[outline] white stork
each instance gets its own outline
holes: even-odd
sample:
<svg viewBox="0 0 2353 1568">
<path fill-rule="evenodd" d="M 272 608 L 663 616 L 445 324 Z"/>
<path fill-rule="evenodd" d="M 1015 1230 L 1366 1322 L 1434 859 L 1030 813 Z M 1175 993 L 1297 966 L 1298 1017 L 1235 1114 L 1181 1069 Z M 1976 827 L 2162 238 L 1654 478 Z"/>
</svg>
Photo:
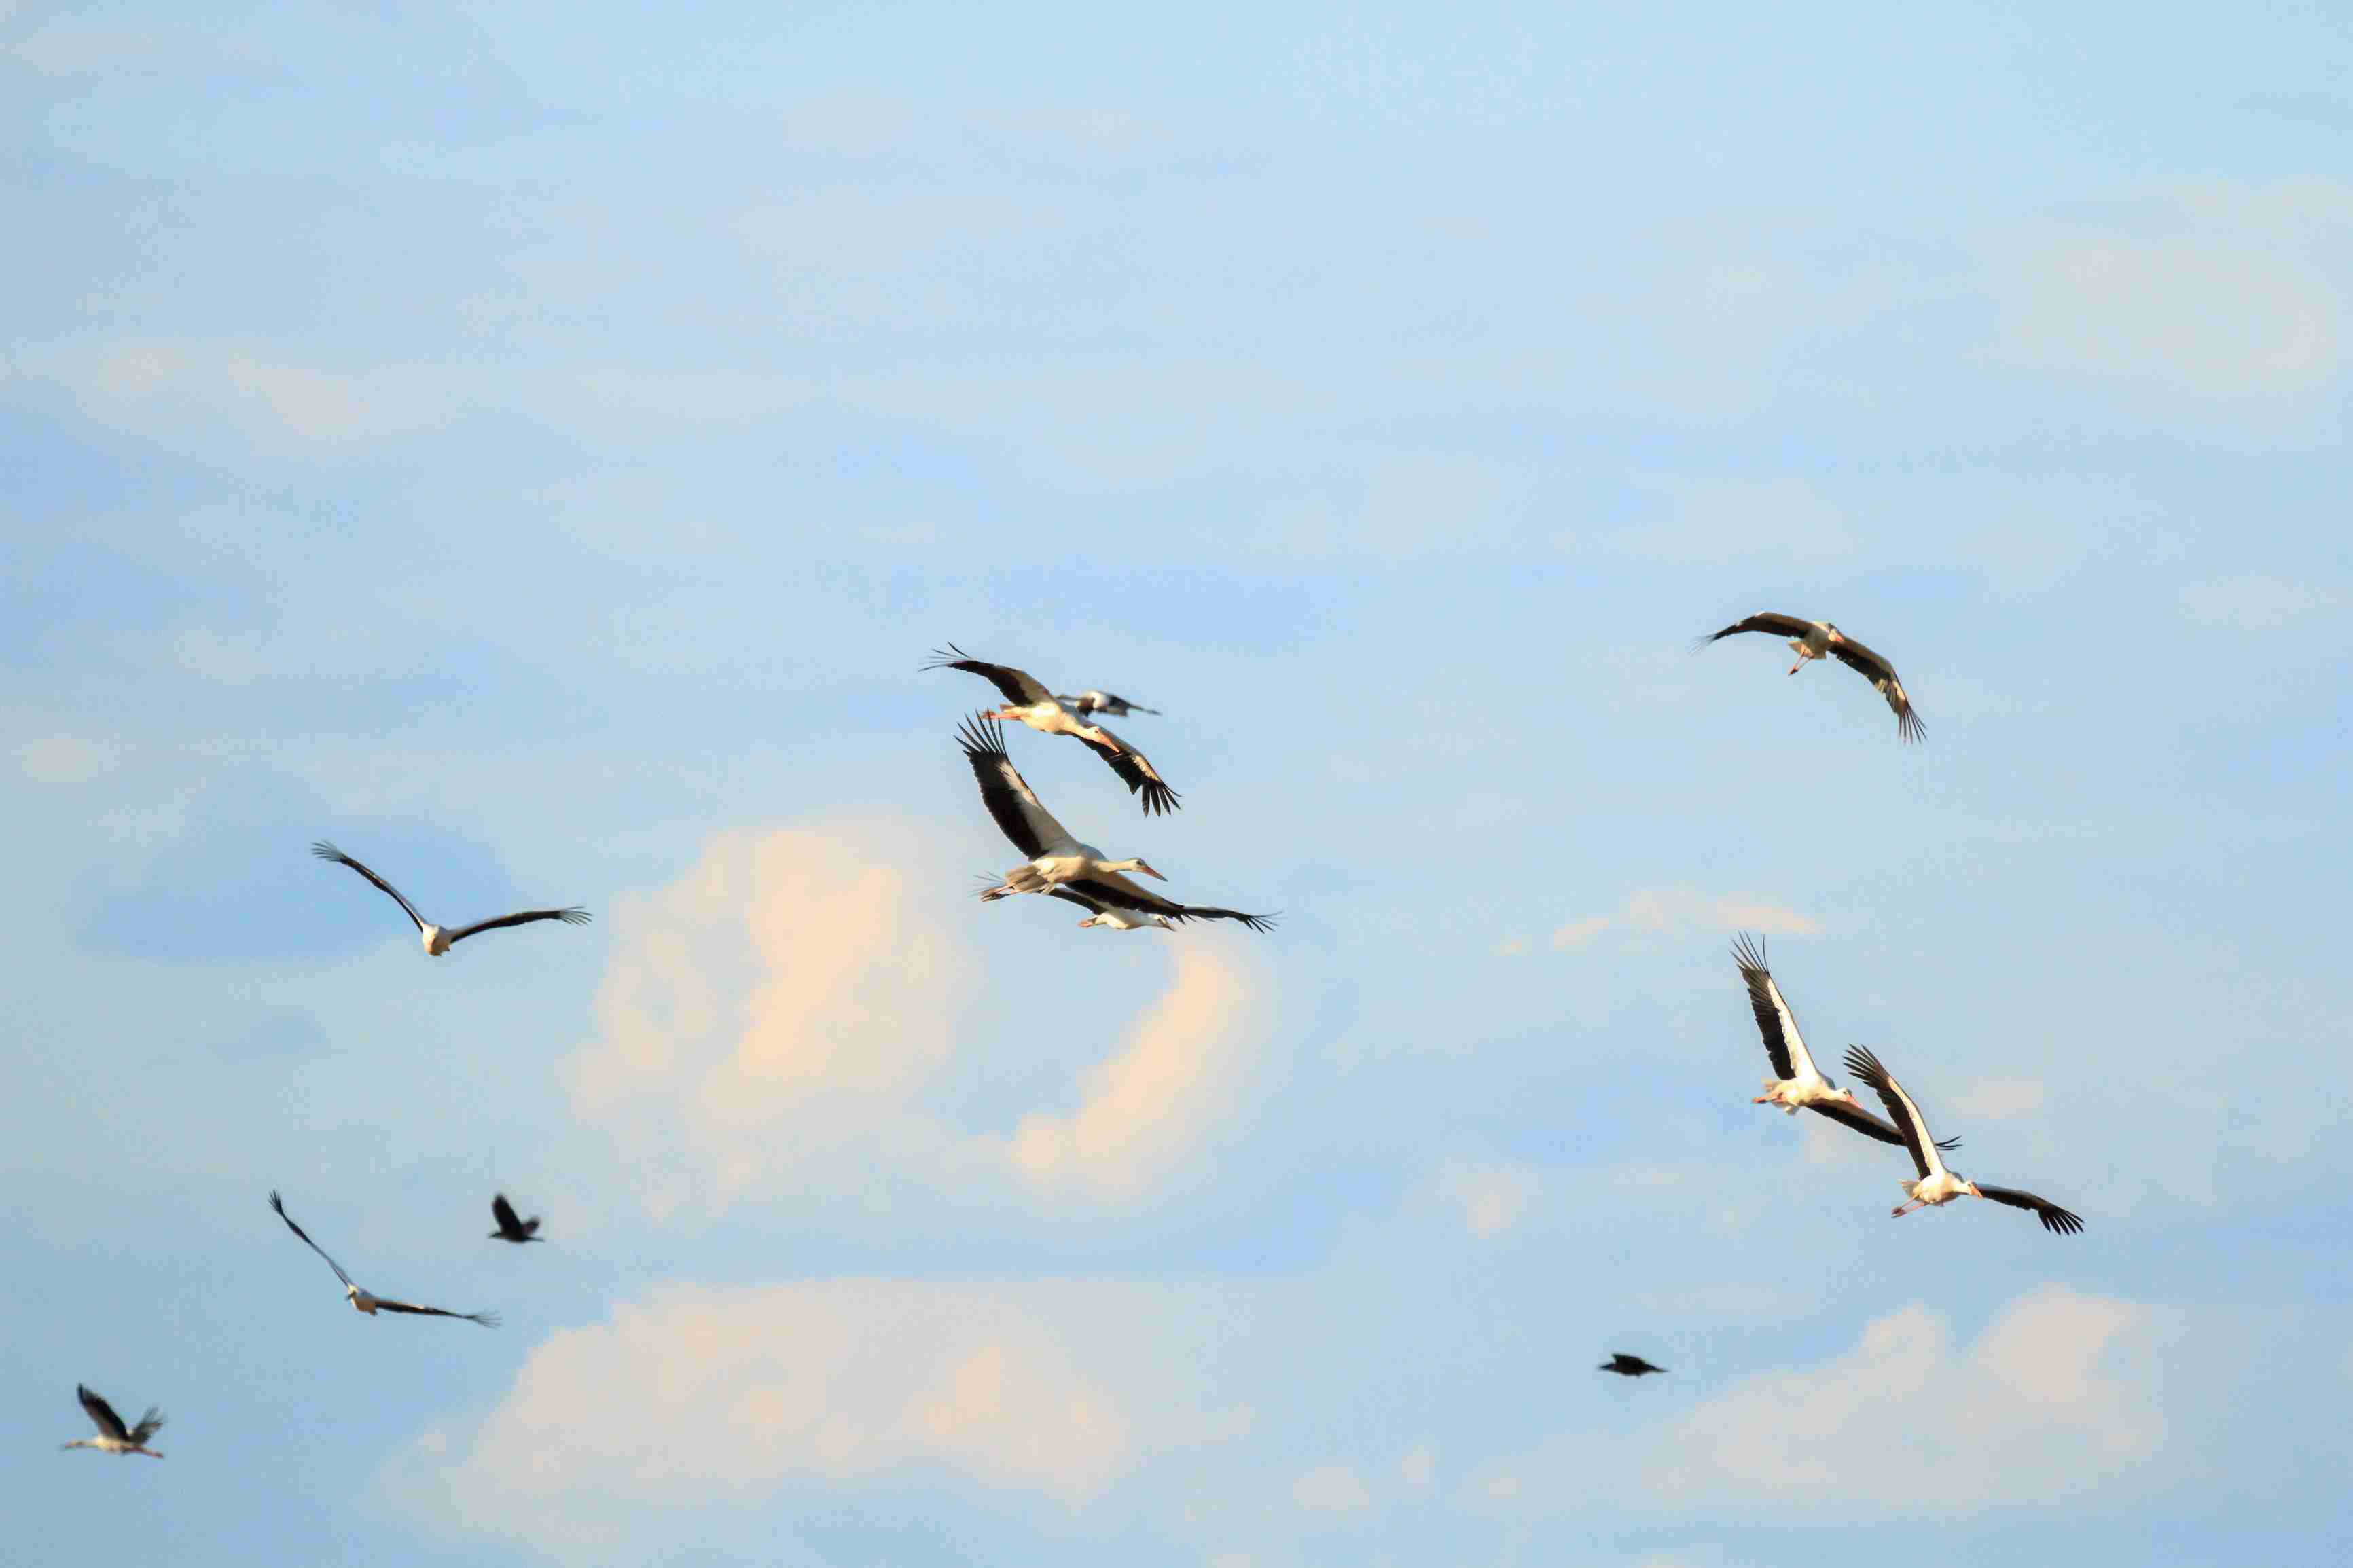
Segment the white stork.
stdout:
<svg viewBox="0 0 2353 1568">
<path fill-rule="evenodd" d="M 486 931 L 551 920 L 571 924 L 586 924 L 591 918 L 586 910 L 578 907 L 516 912 L 457 928 L 444 928 L 427 921 L 400 892 L 366 866 L 344 854 L 331 843 L 318 840 L 311 847 L 315 857 L 350 868 L 398 903 L 417 928 L 423 946 L 429 956 L 442 956 L 455 942 Z"/>
<path fill-rule="evenodd" d="M 541 1223 L 540 1218 L 521 1219 L 512 1206 L 501 1193 L 493 1196 L 491 1207 L 495 1223 L 500 1227 L 486 1237 L 519 1244 L 544 1241 L 536 1234 Z"/>
<path fill-rule="evenodd" d="M 1049 889 L 1050 896 L 1076 905 L 1089 911 L 1087 917 L 1077 922 L 1081 928 L 1100 927 L 1119 931 L 1144 929 L 1175 929 L 1173 922 L 1162 915 L 1139 916 L 1131 914 L 1066 886 L 1058 886 Z"/>
<path fill-rule="evenodd" d="M 1916 742 L 1924 737 L 1924 727 L 1891 664 L 1873 650 L 1847 637 L 1832 624 L 1770 612 L 1757 614 L 1699 639 L 1699 647 L 1738 633 L 1764 632 L 1785 637 L 1798 658 L 1787 673 L 1793 675 L 1809 661 L 1833 656 L 1868 679 L 1897 716 L 1901 740 Z"/>
<path fill-rule="evenodd" d="M 1043 733 L 1068 735 L 1090 744 L 1141 800 L 1145 814 L 1164 814 L 1176 808 L 1176 796 L 1143 753 L 1101 725 L 1087 722 L 1076 709 L 1022 669 L 971 659 L 952 643 L 945 650 L 935 650 L 925 668 L 945 668 L 978 674 L 992 682 L 1008 700 L 1006 705 L 982 716 L 992 721 L 1018 721 Z"/>
<path fill-rule="evenodd" d="M 2036 1194 L 2016 1189 L 1982 1185 L 1946 1169 L 1917 1106 L 1868 1049 L 1852 1046 L 1845 1056 L 1847 1069 L 1874 1089 L 1902 1131 L 1918 1173 L 1918 1181 L 1898 1181 L 1910 1199 L 1892 1211 L 1898 1217 L 1922 1205 L 1939 1206 L 1965 1194 L 2034 1212 L 2046 1230 L 2062 1235 L 2080 1232 L 2084 1224 L 2079 1216 Z"/>
<path fill-rule="evenodd" d="M 1143 706 L 1119 696 L 1091 689 L 1075 696 L 1057 694 L 1056 700 L 1068 705 L 1082 718 L 1100 711 L 1114 717 L 1126 717 L 1133 713 L 1159 714 L 1160 710 Z"/>
<path fill-rule="evenodd" d="M 1004 874 L 1003 880 L 979 892 L 984 902 L 1019 893 L 1039 893 L 1067 886 L 1093 902 L 1178 922 L 1188 918 L 1236 920 L 1260 931 L 1268 929 L 1273 918 L 1219 908 L 1184 905 L 1155 896 L 1119 873 L 1132 871 L 1166 880 L 1165 877 L 1139 858 L 1111 861 L 1093 847 L 1080 843 L 1049 813 L 1010 762 L 1001 731 L 980 721 L 990 716 L 980 713 L 959 727 L 959 740 L 989 812 L 1008 838 L 1031 858 Z"/>
<path fill-rule="evenodd" d="M 270 1193 L 270 1205 L 291 1232 L 325 1260 L 345 1287 L 346 1297 L 357 1311 L 373 1316 L 380 1310 L 403 1314 L 437 1316 L 470 1321 L 488 1327 L 496 1327 L 499 1321 L 494 1311 L 464 1313 L 380 1298 L 356 1285 L 337 1262 L 321 1247 L 289 1216 L 276 1190 Z"/>
<path fill-rule="evenodd" d="M 99 1436 L 73 1440 L 61 1445 L 61 1450 L 87 1448 L 112 1454 L 138 1453 L 161 1459 L 164 1455 L 144 1446 L 150 1437 L 166 1423 L 160 1409 L 151 1406 L 135 1426 L 127 1426 L 107 1401 L 94 1391 L 77 1384 L 77 1395 L 83 1409 L 99 1429 Z"/>
<path fill-rule="evenodd" d="M 1801 1108 L 1813 1110 L 1880 1142 L 1901 1147 L 1905 1141 L 1897 1128 L 1860 1105 L 1851 1089 L 1837 1089 L 1817 1067 L 1804 1043 L 1792 1013 L 1767 968 L 1762 948 L 1743 933 L 1734 942 L 1735 961 L 1749 994 L 1753 1012 L 1777 1078 L 1766 1080 L 1762 1092 L 1752 1103 L 1776 1105 L 1792 1116 Z M 1959 1145 L 1957 1137 L 1939 1146 L 1947 1149 Z"/>
</svg>

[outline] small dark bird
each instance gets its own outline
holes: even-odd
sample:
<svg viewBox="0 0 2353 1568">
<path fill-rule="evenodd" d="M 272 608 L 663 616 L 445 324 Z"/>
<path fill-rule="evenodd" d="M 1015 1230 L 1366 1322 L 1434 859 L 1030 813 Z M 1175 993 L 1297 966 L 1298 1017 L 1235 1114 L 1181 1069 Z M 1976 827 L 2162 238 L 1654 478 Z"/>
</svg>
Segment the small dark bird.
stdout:
<svg viewBox="0 0 2353 1568">
<path fill-rule="evenodd" d="M 526 1220 L 519 1219 L 516 1212 L 502 1194 L 494 1195 L 491 1207 L 498 1228 L 487 1237 L 518 1244 L 544 1240 L 535 1234 L 542 1223 L 538 1215 Z"/>
<path fill-rule="evenodd" d="M 1598 1370 L 1637 1378 L 1646 1374 L 1665 1373 L 1667 1369 L 1653 1364 L 1640 1357 L 1622 1352 L 1614 1352 L 1610 1361 L 1599 1366 Z"/>
<path fill-rule="evenodd" d="M 136 1426 L 127 1427 L 108 1402 L 102 1397 L 84 1385 L 77 1384 L 77 1395 L 86 1414 L 98 1427 L 100 1435 L 95 1438 L 77 1439 L 61 1445 L 61 1449 L 90 1448 L 114 1454 L 138 1453 L 160 1458 L 165 1456 L 144 1446 L 149 1438 L 166 1423 L 159 1408 L 150 1407 Z"/>
</svg>

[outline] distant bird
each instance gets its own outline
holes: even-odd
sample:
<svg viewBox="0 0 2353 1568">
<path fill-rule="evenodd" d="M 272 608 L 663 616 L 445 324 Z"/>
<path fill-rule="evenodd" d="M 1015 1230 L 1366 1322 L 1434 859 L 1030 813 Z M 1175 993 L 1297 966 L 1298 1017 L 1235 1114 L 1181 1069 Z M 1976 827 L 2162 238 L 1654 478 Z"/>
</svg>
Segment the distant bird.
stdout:
<svg viewBox="0 0 2353 1568">
<path fill-rule="evenodd" d="M 85 1385 L 77 1384 L 77 1394 L 81 1406 L 100 1432 L 97 1437 L 73 1440 L 61 1445 L 61 1449 L 89 1448 L 112 1454 L 138 1453 L 159 1458 L 165 1456 L 144 1446 L 150 1437 L 166 1423 L 160 1409 L 151 1406 L 135 1427 L 127 1427 L 108 1402 Z"/>
<path fill-rule="evenodd" d="M 1941 1205 L 1964 1194 L 2034 1212 L 2046 1230 L 2058 1234 L 2080 1233 L 2084 1224 L 2079 1216 L 2040 1196 L 2021 1190 L 1984 1185 L 1964 1178 L 1944 1167 L 1915 1103 L 1866 1047 L 1850 1047 L 1845 1059 L 1848 1071 L 1874 1089 L 1902 1131 L 1920 1178 L 1915 1182 L 1898 1179 L 1910 1199 L 1892 1211 L 1897 1217 L 1923 1205 Z"/>
<path fill-rule="evenodd" d="M 1925 730 L 1891 664 L 1871 649 L 1845 637 L 1834 625 L 1776 613 L 1759 613 L 1701 638 L 1699 647 L 1743 632 L 1764 632 L 1786 637 L 1799 658 L 1787 673 L 1793 675 L 1810 660 L 1833 656 L 1871 680 L 1898 718 L 1900 739 L 1909 742 L 1920 742 Z"/>
<path fill-rule="evenodd" d="M 1596 1369 L 1625 1376 L 1638 1378 L 1646 1374 L 1665 1373 L 1668 1369 L 1655 1365 L 1640 1357 L 1623 1352 L 1613 1352 L 1612 1359 Z"/>
<path fill-rule="evenodd" d="M 1098 926 L 1118 931 L 1155 928 L 1174 930 L 1174 923 L 1166 917 L 1157 914 L 1142 917 L 1130 914 L 1066 886 L 1058 886 L 1049 889 L 1050 896 L 1076 905 L 1091 912 L 1077 923 L 1082 928 Z"/>
<path fill-rule="evenodd" d="M 543 1241 L 536 1233 L 541 1224 L 539 1216 L 522 1221 L 508 1200 L 501 1194 L 494 1194 L 491 1206 L 494 1219 L 499 1227 L 487 1237 L 518 1244 Z"/>
<path fill-rule="evenodd" d="M 404 1314 L 439 1316 L 474 1321 L 484 1326 L 496 1327 L 499 1320 L 495 1312 L 463 1313 L 380 1298 L 357 1286 L 337 1262 L 321 1247 L 287 1215 L 279 1194 L 272 1190 L 269 1204 L 290 1230 L 322 1257 L 343 1283 L 347 1298 L 357 1311 L 372 1316 L 380 1310 Z"/>
<path fill-rule="evenodd" d="M 1110 861 L 1097 848 L 1079 842 L 1049 813 L 1010 763 L 1001 731 L 987 726 L 983 713 L 959 726 L 959 742 L 978 782 L 985 805 L 1007 837 L 1031 858 L 978 894 L 985 902 L 1018 893 L 1040 893 L 1066 886 L 1095 903 L 1179 921 L 1188 918 L 1237 920 L 1260 931 L 1269 928 L 1273 918 L 1219 908 L 1181 905 L 1152 894 L 1119 873 L 1132 871 L 1166 880 L 1165 877 L 1139 858 Z"/>
<path fill-rule="evenodd" d="M 1883 1142 L 1903 1147 L 1905 1139 L 1897 1128 L 1860 1105 L 1852 1090 L 1838 1089 L 1818 1069 L 1801 1037 L 1794 1016 L 1768 970 L 1762 949 L 1744 933 L 1735 939 L 1734 954 L 1777 1078 L 1764 1082 L 1764 1092 L 1751 1102 L 1778 1106 L 1792 1116 L 1800 1108 L 1814 1110 Z M 1945 1141 L 1939 1148 L 1958 1147 L 1958 1138 Z"/>
<path fill-rule="evenodd" d="M 574 924 L 587 924 L 591 918 L 586 910 L 578 907 L 516 912 L 459 928 L 444 928 L 425 921 L 400 892 L 366 866 L 343 853 L 331 843 L 317 840 L 311 847 L 315 857 L 350 868 L 397 902 L 417 928 L 426 952 L 433 957 L 445 953 L 456 942 L 485 931 L 550 920 Z"/>
<path fill-rule="evenodd" d="M 1145 755 L 1104 727 L 1084 721 L 1080 712 L 1024 670 L 970 658 L 952 644 L 945 650 L 935 650 L 925 668 L 945 668 L 978 674 L 990 681 L 1008 699 L 1007 704 L 982 716 L 992 721 L 1018 721 L 1042 733 L 1069 735 L 1094 747 L 1133 792 L 1139 795 L 1145 814 L 1164 814 L 1176 808 L 1176 796 Z"/>
<path fill-rule="evenodd" d="M 1057 693 L 1056 700 L 1070 705 L 1082 718 L 1096 712 L 1103 712 L 1114 717 L 1124 717 L 1140 712 L 1157 716 L 1160 710 L 1137 704 L 1121 697 L 1096 689 L 1089 689 L 1074 697 Z"/>
</svg>

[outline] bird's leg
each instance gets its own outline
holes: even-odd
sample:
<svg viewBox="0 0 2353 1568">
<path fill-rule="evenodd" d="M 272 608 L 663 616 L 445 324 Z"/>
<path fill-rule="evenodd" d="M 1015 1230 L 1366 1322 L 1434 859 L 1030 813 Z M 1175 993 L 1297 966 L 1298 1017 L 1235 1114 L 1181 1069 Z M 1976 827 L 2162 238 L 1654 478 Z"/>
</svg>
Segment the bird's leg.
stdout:
<svg viewBox="0 0 2353 1568">
<path fill-rule="evenodd" d="M 1921 1200 L 1914 1199 L 1892 1210 L 1892 1217 L 1901 1217 L 1921 1205 Z"/>
</svg>

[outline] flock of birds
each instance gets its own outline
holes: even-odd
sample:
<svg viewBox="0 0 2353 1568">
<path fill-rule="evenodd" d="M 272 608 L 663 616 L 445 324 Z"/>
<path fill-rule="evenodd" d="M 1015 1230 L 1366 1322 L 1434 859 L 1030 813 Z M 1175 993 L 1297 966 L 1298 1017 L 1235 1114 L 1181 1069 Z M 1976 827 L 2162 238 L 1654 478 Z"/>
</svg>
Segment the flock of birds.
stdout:
<svg viewBox="0 0 2353 1568">
<path fill-rule="evenodd" d="M 1178 796 L 1145 754 L 1094 720 L 1157 711 L 1101 690 L 1059 695 L 1022 669 L 971 658 L 952 644 L 924 665 L 977 674 L 996 687 L 1006 701 L 961 723 L 957 738 L 991 818 L 1027 860 L 987 882 L 977 896 L 986 902 L 1024 893 L 1046 895 L 1088 910 L 1081 927 L 1171 930 L 1188 920 L 1227 920 L 1264 932 L 1278 917 L 1212 906 L 1183 904 L 1150 892 L 1128 874 L 1167 879 L 1140 857 L 1112 858 L 1076 838 L 1049 812 L 1010 761 L 1002 725 L 1016 721 L 1043 734 L 1071 737 L 1094 750 L 1152 816 L 1176 809 Z M 1753 1103 L 1814 1111 L 1877 1142 L 1905 1148 L 1916 1172 L 1894 1216 L 1969 1196 L 2030 1211 L 2054 1235 L 2080 1232 L 2080 1216 L 2031 1192 L 1972 1182 L 1945 1165 L 1941 1156 L 1959 1142 L 1935 1140 L 1917 1104 L 1870 1049 L 1850 1047 L 1845 1069 L 1873 1090 L 1887 1113 L 1884 1120 L 1832 1083 L 1813 1060 L 1759 945 L 1742 935 L 1733 952 L 1774 1073 Z M 1765 612 L 1699 638 L 1699 647 L 1746 631 L 1784 636 L 1797 656 L 1790 675 L 1813 660 L 1834 657 L 1869 679 L 1896 715 L 1900 739 L 1917 742 L 1925 730 L 1891 664 L 1829 623 Z M 580 906 L 519 911 L 452 928 L 431 923 L 391 883 L 329 842 L 319 841 L 312 855 L 349 868 L 395 901 L 413 923 L 427 956 L 441 957 L 457 942 L 483 932 L 542 921 L 585 925 L 591 916 Z M 274 1189 L 269 1205 L 290 1231 L 327 1262 L 356 1312 L 452 1318 L 494 1328 L 500 1320 L 492 1311 L 462 1312 L 378 1296 L 360 1285 L 295 1222 Z M 128 1426 L 102 1396 L 78 1384 L 77 1397 L 100 1435 L 61 1447 L 164 1458 L 146 1444 L 165 1423 L 156 1407 Z M 522 1218 L 502 1193 L 492 1197 L 493 1239 L 515 1245 L 541 1241 L 539 1217 Z M 1668 1370 L 1621 1351 L 1597 1370 L 1635 1378 Z"/>
</svg>

